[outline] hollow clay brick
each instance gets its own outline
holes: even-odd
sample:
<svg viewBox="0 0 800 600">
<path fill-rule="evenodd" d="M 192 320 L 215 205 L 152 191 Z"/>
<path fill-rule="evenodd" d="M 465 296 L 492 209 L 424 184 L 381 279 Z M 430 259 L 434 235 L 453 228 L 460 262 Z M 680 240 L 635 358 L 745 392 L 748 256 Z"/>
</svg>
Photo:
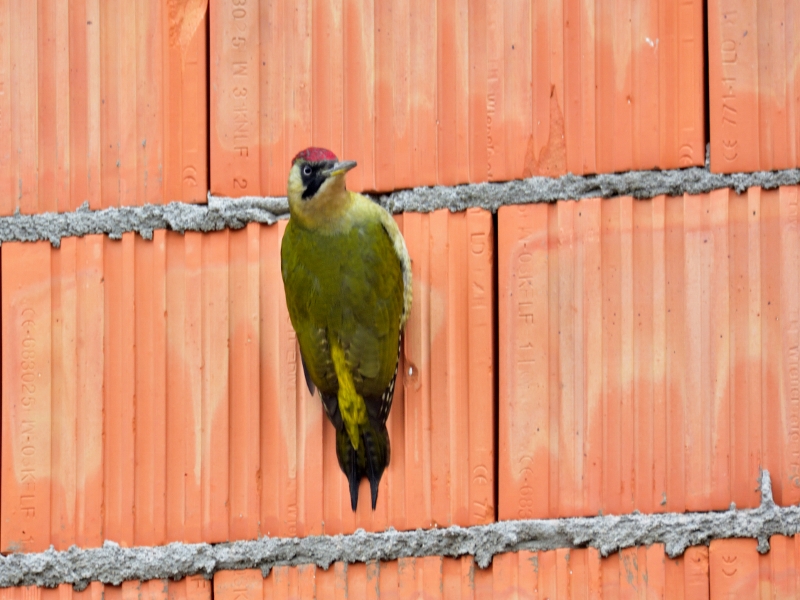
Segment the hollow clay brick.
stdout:
<svg viewBox="0 0 800 600">
<path fill-rule="evenodd" d="M 207 91 L 206 4 L 203 0 L 107 2 L 99 0 L 44 0 L 37 2 L 10 0 L 0 3 L 0 215 L 72 211 L 87 202 L 92 209 L 174 201 L 205 202 L 207 190 Z"/>
<path fill-rule="evenodd" d="M 5 243 L 2 248 L 3 412 L 0 545 L 4 551 L 98 546 L 108 539 L 128 546 L 252 539 L 262 535 L 299 536 L 373 530 L 480 524 L 494 521 L 494 246 L 491 214 L 477 209 L 454 214 L 447 211 L 397 216 L 412 258 L 414 302 L 406 332 L 393 408 L 388 423 L 392 448 L 391 464 L 382 478 L 377 509 L 371 510 L 366 479 L 362 483 L 358 513 L 351 512 L 347 481 L 336 460 L 334 430 L 324 417 L 319 398 L 309 396 L 286 307 L 280 271 L 280 242 L 286 223 L 205 234 L 156 231 L 151 242 L 127 233 L 118 242 L 99 235 L 64 239 L 58 250 L 45 243 Z"/>
<path fill-rule="evenodd" d="M 798 187 L 769 191 L 753 188 L 741 195 L 722 189 L 706 195 L 635 200 L 625 197 L 503 207 L 499 212 L 499 518 L 551 518 L 580 515 L 726 510 L 734 501 L 738 508 L 755 507 L 760 501 L 757 483 L 762 466 L 773 474 L 775 500 L 784 507 L 800 501 L 798 387 L 800 328 L 800 226 L 797 209 Z"/>
<path fill-rule="evenodd" d="M 211 192 L 222 196 L 284 195 L 291 158 L 309 145 L 328 147 L 342 159 L 357 160 L 360 166 L 347 176 L 350 189 L 387 191 L 425 185 L 508 180 L 537 175 L 551 176 L 702 165 L 705 157 L 704 109 L 703 8 L 700 0 L 632 2 L 562 0 L 548 4 L 522 0 L 411 0 L 402 7 L 388 2 L 337 0 L 323 3 L 218 0 L 210 4 Z"/>
</svg>

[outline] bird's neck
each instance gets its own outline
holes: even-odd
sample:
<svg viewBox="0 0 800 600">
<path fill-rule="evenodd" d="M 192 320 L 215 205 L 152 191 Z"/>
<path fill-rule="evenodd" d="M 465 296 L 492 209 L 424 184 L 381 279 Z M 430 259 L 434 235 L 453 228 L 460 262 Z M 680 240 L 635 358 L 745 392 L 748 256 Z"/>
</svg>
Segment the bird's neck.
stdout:
<svg viewBox="0 0 800 600">
<path fill-rule="evenodd" d="M 338 186 L 336 181 L 332 181 L 324 187 L 312 198 L 304 201 L 301 197 L 289 199 L 291 217 L 304 227 L 309 229 L 332 233 L 349 226 L 348 211 L 353 201 L 351 193 L 345 189 L 343 180 Z"/>
</svg>

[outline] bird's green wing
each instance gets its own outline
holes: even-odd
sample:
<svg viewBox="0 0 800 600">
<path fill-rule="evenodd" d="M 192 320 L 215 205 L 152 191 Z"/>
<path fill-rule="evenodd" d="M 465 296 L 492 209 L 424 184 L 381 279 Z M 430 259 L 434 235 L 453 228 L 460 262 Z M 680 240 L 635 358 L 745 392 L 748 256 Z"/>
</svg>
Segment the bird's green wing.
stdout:
<svg viewBox="0 0 800 600">
<path fill-rule="evenodd" d="M 384 398 L 396 375 L 400 330 L 410 303 L 410 265 L 403 241 L 391 216 L 379 206 L 362 197 L 368 217 L 357 221 L 350 229 L 337 236 L 316 235 L 292 224 L 287 225 L 282 246 L 282 270 L 289 313 L 298 338 L 309 379 L 324 393 L 336 393 L 338 385 L 330 354 L 330 339 L 337 339 L 343 350 L 358 392 L 368 402 L 382 405 L 377 414 L 383 413 Z"/>
<path fill-rule="evenodd" d="M 356 243 L 361 249 L 358 261 L 343 266 L 341 276 L 343 297 L 357 299 L 351 303 L 343 302 L 341 332 L 340 336 L 348 363 L 353 373 L 357 391 L 367 400 L 381 397 L 393 378 L 398 358 L 398 344 L 404 305 L 403 269 L 394 249 L 394 244 L 380 221 L 376 219 L 364 224 L 357 236 Z"/>
<path fill-rule="evenodd" d="M 320 281 L 303 254 L 308 252 L 308 241 L 303 232 L 297 230 L 290 221 L 285 231 L 281 249 L 281 266 L 288 312 L 300 346 L 305 378 L 308 383 L 317 387 L 322 392 L 335 392 L 337 388 L 336 378 L 331 359 L 327 336 L 326 314 L 320 307 Z"/>
</svg>

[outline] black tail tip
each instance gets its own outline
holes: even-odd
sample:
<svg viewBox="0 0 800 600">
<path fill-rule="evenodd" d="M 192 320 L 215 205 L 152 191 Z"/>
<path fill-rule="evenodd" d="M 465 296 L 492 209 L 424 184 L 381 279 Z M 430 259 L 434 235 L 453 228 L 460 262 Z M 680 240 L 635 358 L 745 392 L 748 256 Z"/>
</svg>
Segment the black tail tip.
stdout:
<svg viewBox="0 0 800 600">
<path fill-rule="evenodd" d="M 376 508 L 380 481 L 385 470 L 388 465 L 390 456 L 390 447 L 388 433 L 384 425 L 380 431 L 366 432 L 362 438 L 364 442 L 366 458 L 366 463 L 364 473 L 369 480 L 371 493 L 371 501 L 373 512 Z"/>
<path fill-rule="evenodd" d="M 359 486 L 361 477 L 357 467 L 357 459 L 356 450 L 351 447 L 350 451 L 349 470 L 346 472 L 348 480 L 352 512 L 356 512 L 358 502 Z"/>
<path fill-rule="evenodd" d="M 390 451 L 388 433 L 384 425 L 379 431 L 368 429 L 362 432 L 361 439 L 362 443 L 357 451 L 353 448 L 344 429 L 337 431 L 337 455 L 341 469 L 345 474 L 348 480 L 351 504 L 351 509 L 355 512 L 357 508 L 360 482 L 363 477 L 367 478 L 370 484 L 372 511 L 376 510 L 380 480 L 389 461 Z"/>
<path fill-rule="evenodd" d="M 376 478 L 369 477 L 370 486 L 371 492 L 371 502 L 372 510 L 375 511 L 377 503 L 379 483 L 379 479 L 374 479 Z"/>
<path fill-rule="evenodd" d="M 357 512 L 358 499 L 361 477 L 348 475 L 348 479 L 350 496 L 351 508 L 353 512 Z M 379 480 L 375 479 L 369 478 L 371 494 L 371 502 L 372 510 L 376 511 L 379 485 Z"/>
</svg>

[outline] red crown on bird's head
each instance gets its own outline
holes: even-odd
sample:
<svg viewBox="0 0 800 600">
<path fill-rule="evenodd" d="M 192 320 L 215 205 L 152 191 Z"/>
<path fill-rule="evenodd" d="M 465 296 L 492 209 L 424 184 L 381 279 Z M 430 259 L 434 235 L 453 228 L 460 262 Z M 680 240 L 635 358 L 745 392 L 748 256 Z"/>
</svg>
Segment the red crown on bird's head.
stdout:
<svg viewBox="0 0 800 600">
<path fill-rule="evenodd" d="M 293 158 L 292 163 L 293 164 L 300 159 L 310 162 L 331 161 L 338 161 L 338 159 L 334 153 L 327 149 L 316 147 L 310 147 L 301 151 Z"/>
</svg>

